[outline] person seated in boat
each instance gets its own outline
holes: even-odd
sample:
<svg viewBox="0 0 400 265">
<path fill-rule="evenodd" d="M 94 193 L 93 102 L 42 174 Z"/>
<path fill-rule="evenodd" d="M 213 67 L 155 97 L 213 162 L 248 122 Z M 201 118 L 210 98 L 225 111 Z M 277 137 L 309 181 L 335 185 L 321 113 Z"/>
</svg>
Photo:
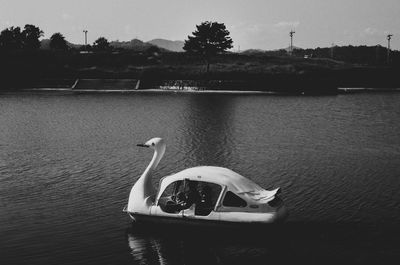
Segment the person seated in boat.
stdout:
<svg viewBox="0 0 400 265">
<path fill-rule="evenodd" d="M 181 192 L 180 191 L 177 195 L 177 204 L 179 204 L 180 205 L 182 210 L 190 208 L 193 204 L 197 205 L 200 201 L 200 197 L 199 193 L 197 189 L 197 182 L 189 182 L 188 189 L 185 193 Z"/>
<path fill-rule="evenodd" d="M 201 187 L 199 192 L 200 196 L 200 200 L 198 204 L 197 206 L 196 204 L 195 214 L 198 215 L 206 216 L 207 215 L 211 212 L 213 208 L 211 194 L 211 188 L 208 186 L 206 185 Z"/>
<path fill-rule="evenodd" d="M 211 188 L 208 186 L 203 186 L 200 190 L 200 198 L 201 198 L 200 202 L 205 205 L 210 206 L 211 206 Z"/>
<path fill-rule="evenodd" d="M 175 198 L 176 203 L 177 205 L 181 205 L 185 204 L 187 199 L 185 193 L 183 191 L 179 191 L 181 192 L 178 192 Z"/>
<path fill-rule="evenodd" d="M 169 198 L 171 199 L 165 202 L 167 203 L 160 203 L 160 206 L 163 210 L 164 211 L 168 213 L 179 213 L 185 207 L 183 207 L 186 203 L 186 196 L 184 192 L 183 191 L 179 191 L 176 195 L 173 195 Z"/>
</svg>

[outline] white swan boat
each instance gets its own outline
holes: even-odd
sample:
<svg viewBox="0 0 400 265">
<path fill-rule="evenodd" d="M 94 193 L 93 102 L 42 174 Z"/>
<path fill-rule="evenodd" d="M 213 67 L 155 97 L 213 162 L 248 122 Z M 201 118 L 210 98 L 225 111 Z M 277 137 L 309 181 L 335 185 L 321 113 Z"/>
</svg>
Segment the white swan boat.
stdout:
<svg viewBox="0 0 400 265">
<path fill-rule="evenodd" d="M 226 168 L 207 166 L 202 166 L 186 169 L 178 173 L 164 177 L 160 181 L 158 191 L 153 187 L 151 176 L 164 154 L 166 146 L 162 138 L 154 138 L 139 146 L 154 149 L 154 155 L 150 163 L 142 175 L 136 182 L 131 190 L 128 203 L 123 209 L 134 221 L 148 223 L 154 222 L 158 223 L 191 224 L 263 224 L 279 222 L 285 219 L 287 215 L 287 211 L 283 201 L 279 198 L 280 188 L 272 190 L 266 190 L 250 180 Z"/>
</svg>

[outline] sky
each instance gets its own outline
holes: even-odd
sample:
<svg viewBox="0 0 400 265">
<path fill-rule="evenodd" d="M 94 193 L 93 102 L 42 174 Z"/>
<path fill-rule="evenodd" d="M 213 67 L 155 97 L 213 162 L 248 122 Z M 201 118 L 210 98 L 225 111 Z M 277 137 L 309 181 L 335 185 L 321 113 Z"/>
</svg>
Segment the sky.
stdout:
<svg viewBox="0 0 400 265">
<path fill-rule="evenodd" d="M 391 47 L 400 51 L 400 0 L 196 0 L 78 0 L 0 0 L 0 30 L 13 26 L 22 27 L 26 24 L 34 24 L 44 31 L 44 38 L 49 38 L 54 33 L 61 32 L 69 42 L 80 44 L 84 43 L 84 29 L 88 30 L 88 42 L 91 43 L 99 37 L 105 37 L 110 41 L 115 40 L 126 41 L 135 38 L 146 41 L 158 38 L 173 40 L 184 40 L 195 30 L 195 26 L 204 21 L 215 21 L 225 24 L 234 42 L 234 50 L 259 49 L 271 50 L 288 47 L 290 42 L 289 31 L 294 30 L 294 46 L 304 48 L 327 47 L 334 45 L 387 45 L 386 34 L 392 34 Z"/>
</svg>

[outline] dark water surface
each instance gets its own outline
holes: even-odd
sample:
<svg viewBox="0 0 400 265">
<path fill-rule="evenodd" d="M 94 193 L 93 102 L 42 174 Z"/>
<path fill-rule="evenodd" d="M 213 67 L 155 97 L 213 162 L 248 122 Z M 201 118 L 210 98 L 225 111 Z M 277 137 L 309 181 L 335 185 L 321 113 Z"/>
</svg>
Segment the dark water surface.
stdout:
<svg viewBox="0 0 400 265">
<path fill-rule="evenodd" d="M 197 94 L 139 94 L 7 94 L 0 97 L 0 264 L 257 264 L 305 262 L 309 264 L 389 264 L 392 259 L 399 261 L 400 187 L 400 93 L 343 95 L 321 97 Z M 127 201 L 130 188 L 151 159 L 152 153 L 134 146 L 156 136 L 163 137 L 167 142 L 167 151 L 155 175 L 156 183 L 164 175 L 197 165 L 216 165 L 230 168 L 250 178 L 266 188 L 283 187 L 283 196 L 291 215 L 284 225 L 260 231 L 250 231 L 247 236 L 209 231 L 196 234 L 174 232 L 166 233 L 133 226 L 122 210 Z"/>
</svg>

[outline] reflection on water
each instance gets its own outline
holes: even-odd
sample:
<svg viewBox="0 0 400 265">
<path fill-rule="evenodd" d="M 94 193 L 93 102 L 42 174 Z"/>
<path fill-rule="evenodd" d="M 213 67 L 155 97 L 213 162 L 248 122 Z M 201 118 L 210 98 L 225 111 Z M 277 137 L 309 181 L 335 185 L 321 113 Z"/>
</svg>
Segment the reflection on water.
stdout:
<svg viewBox="0 0 400 265">
<path fill-rule="evenodd" d="M 397 227 L 382 227 L 379 232 L 374 228 L 354 223 L 302 223 L 290 222 L 282 226 L 267 227 L 263 230 L 257 230 L 247 231 L 234 229 L 221 231 L 215 230 L 187 231 L 154 229 L 133 226 L 126 231 L 128 242 L 133 259 L 140 264 L 267 264 L 271 263 L 282 264 L 386 264 L 398 256 L 398 249 L 400 241 L 396 236 L 400 231 Z"/>
<path fill-rule="evenodd" d="M 188 102 L 190 109 L 186 114 L 184 127 L 185 131 L 184 137 L 186 147 L 189 151 L 188 158 L 196 165 L 216 165 L 223 166 L 227 164 L 226 158 L 230 157 L 232 152 L 232 142 L 231 144 L 234 121 L 234 100 L 228 100 L 222 95 L 189 95 Z"/>
<path fill-rule="evenodd" d="M 243 234 L 229 235 L 226 233 L 218 233 L 218 231 L 206 231 L 202 233 L 198 231 L 185 231 L 186 234 L 180 231 L 153 231 L 139 232 L 132 229 L 127 230 L 128 242 L 133 258 L 140 264 L 241 264 L 245 263 L 258 264 L 264 264 L 266 260 L 273 262 L 283 259 L 279 257 L 287 249 L 280 245 L 282 241 L 270 236 L 262 239 L 255 234 L 250 238 L 243 237 Z"/>
</svg>

